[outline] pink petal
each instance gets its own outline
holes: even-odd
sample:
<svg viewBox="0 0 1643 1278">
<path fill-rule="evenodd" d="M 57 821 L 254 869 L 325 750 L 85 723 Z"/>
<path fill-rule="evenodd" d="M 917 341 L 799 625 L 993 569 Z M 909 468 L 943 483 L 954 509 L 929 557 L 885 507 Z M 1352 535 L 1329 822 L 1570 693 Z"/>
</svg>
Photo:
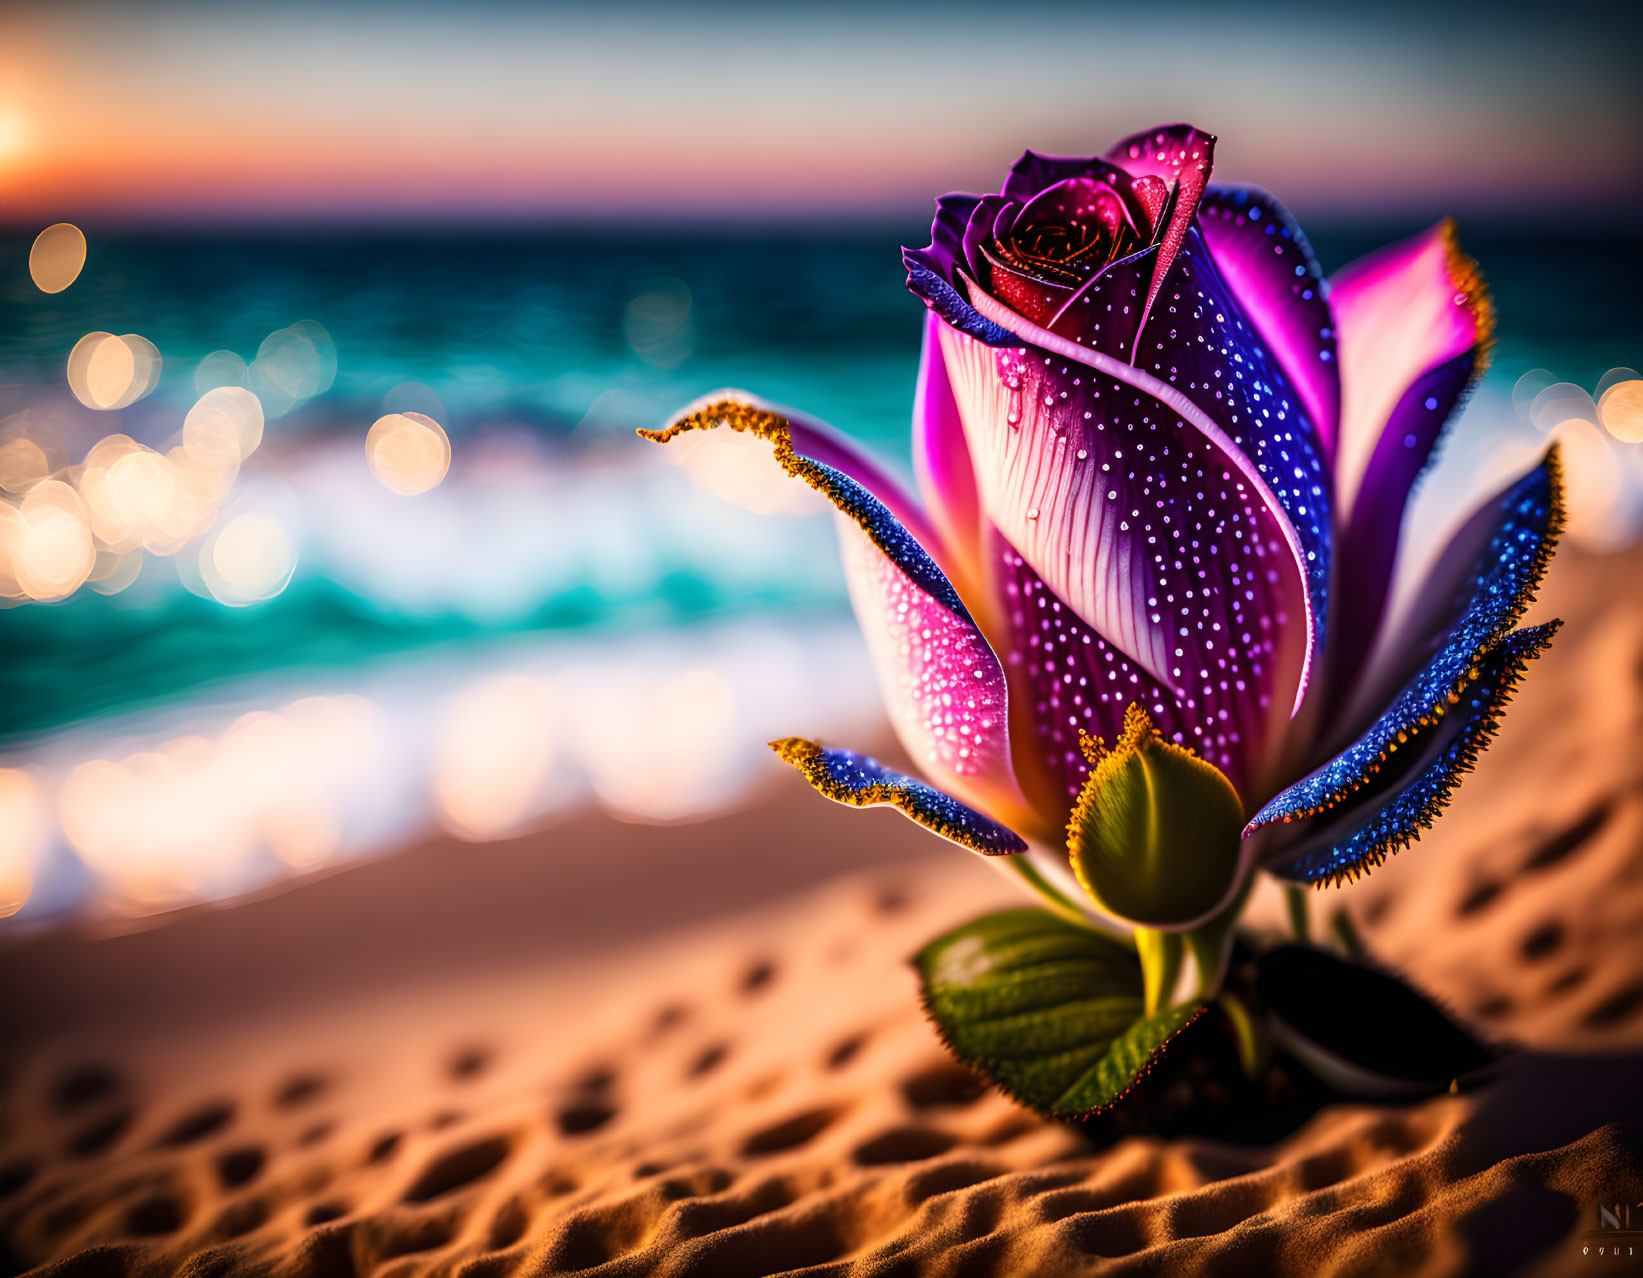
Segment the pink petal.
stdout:
<svg viewBox="0 0 1643 1278">
<path fill-rule="evenodd" d="M 937 786 L 1013 825 L 1035 827 L 1017 786 L 1010 752 L 1008 690 L 1001 664 L 968 612 L 935 594 L 877 546 L 870 535 L 842 511 L 837 522 L 849 596 L 877 673 L 886 708 L 899 740 L 921 772 Z"/>
<path fill-rule="evenodd" d="M 1483 371 L 1491 338 L 1493 310 L 1474 264 L 1460 252 L 1451 225 L 1446 221 L 1426 233 L 1349 265 L 1335 279 L 1330 298 L 1338 329 L 1342 402 L 1336 461 L 1338 601 L 1331 652 L 1332 701 L 1345 697 L 1380 628 L 1396 560 L 1403 518 L 1411 492 L 1433 456 L 1452 415 Z"/>
<path fill-rule="evenodd" d="M 875 665 L 892 724 L 912 759 L 936 785 L 1012 823 L 1031 821 L 1013 775 L 1008 738 L 1008 695 L 1003 669 L 946 574 L 926 547 L 940 545 L 920 511 L 842 436 L 816 420 L 788 415 L 739 392 L 723 392 L 691 406 L 662 430 L 640 433 L 659 443 L 687 431 L 724 427 L 759 437 L 771 445 L 775 463 L 821 492 L 836 508 L 849 594 Z"/>
<path fill-rule="evenodd" d="M 981 518 L 976 482 L 939 339 L 942 322 L 934 312 L 926 310 L 920 368 L 916 385 L 912 438 L 915 475 L 929 516 L 948 550 L 944 561 L 950 571 L 969 576 L 979 567 Z"/>
<path fill-rule="evenodd" d="M 1472 264 L 1460 254 L 1451 223 L 1446 220 L 1420 235 L 1367 256 L 1341 270 L 1331 281 L 1330 303 L 1335 316 L 1340 357 L 1341 412 L 1336 471 L 1340 518 L 1349 516 L 1382 433 L 1404 393 L 1424 374 L 1490 341 L 1493 314 Z"/>
</svg>

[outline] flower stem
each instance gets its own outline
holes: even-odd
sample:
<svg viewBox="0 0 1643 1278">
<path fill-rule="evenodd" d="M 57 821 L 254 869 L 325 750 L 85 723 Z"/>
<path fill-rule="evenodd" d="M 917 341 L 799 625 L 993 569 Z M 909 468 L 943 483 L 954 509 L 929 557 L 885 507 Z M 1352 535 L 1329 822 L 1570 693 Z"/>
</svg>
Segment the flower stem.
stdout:
<svg viewBox="0 0 1643 1278">
<path fill-rule="evenodd" d="M 1184 952 L 1183 938 L 1180 933 L 1137 927 L 1134 936 L 1143 972 L 1146 1015 L 1154 1015 L 1167 1006 L 1179 978 Z"/>
<path fill-rule="evenodd" d="M 1306 888 L 1296 884 L 1291 884 L 1286 887 L 1286 895 L 1289 917 L 1295 940 L 1305 943 L 1310 939 L 1309 908 Z"/>
<path fill-rule="evenodd" d="M 1350 916 L 1345 909 L 1336 909 L 1331 921 L 1331 931 L 1333 939 L 1346 956 L 1354 959 L 1361 958 L 1364 954 L 1364 947 Z"/>
<path fill-rule="evenodd" d="M 1272 1046 L 1269 1034 L 1260 1016 L 1252 1010 L 1245 1000 L 1224 990 L 1217 1000 L 1232 1027 L 1242 1067 L 1247 1078 L 1254 1080 L 1265 1070 L 1271 1059 Z"/>
<path fill-rule="evenodd" d="M 1092 927 L 1096 926 L 1089 913 L 1078 906 L 1075 902 L 1052 883 L 1030 860 L 1026 853 L 993 860 L 1002 868 L 1016 873 L 1057 913 L 1083 926 Z"/>
</svg>

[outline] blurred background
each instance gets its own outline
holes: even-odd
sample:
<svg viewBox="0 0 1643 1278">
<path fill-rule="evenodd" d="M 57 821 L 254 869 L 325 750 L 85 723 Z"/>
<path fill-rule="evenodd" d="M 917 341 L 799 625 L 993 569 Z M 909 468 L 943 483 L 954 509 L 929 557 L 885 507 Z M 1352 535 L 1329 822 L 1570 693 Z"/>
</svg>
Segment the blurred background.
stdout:
<svg viewBox="0 0 1643 1278">
<path fill-rule="evenodd" d="M 441 6 L 177 4 L 0 7 L 0 914 L 14 931 L 75 917 L 120 921 L 238 896 L 418 841 L 503 839 L 596 806 L 625 821 L 690 821 L 735 807 L 777 770 L 763 742 L 794 732 L 868 745 L 884 735 L 875 689 L 849 615 L 825 509 L 737 438 L 699 437 L 660 451 L 633 438 L 700 393 L 734 384 L 829 419 L 904 471 L 922 306 L 904 290 L 898 246 L 926 242 L 932 197 L 948 189 L 993 190 L 1020 149 L 1089 154 L 1134 129 L 1183 118 L 1219 134 L 1216 177 L 1272 188 L 1302 220 L 1327 270 L 1452 213 L 1500 308 L 1495 362 L 1410 518 L 1430 536 L 1557 434 L 1567 444 L 1575 538 L 1599 550 L 1628 544 L 1643 528 L 1643 223 L 1643 38 L 1625 7 L 1561 5 L 1534 16 L 1384 3 L 1362 17 L 1300 9 L 935 6 Z"/>
</svg>

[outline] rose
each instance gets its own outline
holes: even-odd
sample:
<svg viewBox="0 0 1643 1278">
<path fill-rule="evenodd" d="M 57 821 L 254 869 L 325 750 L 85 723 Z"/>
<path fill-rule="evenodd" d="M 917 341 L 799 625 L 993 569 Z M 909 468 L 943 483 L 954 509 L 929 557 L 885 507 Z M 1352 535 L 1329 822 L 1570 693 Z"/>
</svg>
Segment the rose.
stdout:
<svg viewBox="0 0 1643 1278">
<path fill-rule="evenodd" d="M 1399 615 L 1387 608 L 1405 506 L 1453 411 L 1484 368 L 1493 309 L 1449 222 L 1324 278 L 1298 225 L 1269 193 L 1209 184 L 1214 137 L 1181 124 L 1126 138 L 1101 158 L 1021 157 L 997 195 L 942 197 L 928 247 L 904 252 L 910 287 L 929 307 L 915 413 L 916 500 L 826 426 L 733 393 L 708 398 L 652 438 L 720 424 L 767 438 L 781 464 L 837 505 L 850 589 L 897 733 L 925 780 L 796 737 L 773 745 L 829 798 L 857 805 L 887 803 L 972 851 L 1002 856 L 1069 921 L 1126 924 L 1146 988 L 1127 1054 L 1143 1062 L 1221 980 L 1233 922 L 1257 868 L 1297 884 L 1353 878 L 1420 835 L 1489 739 L 1512 688 L 1554 627 L 1515 629 L 1542 575 L 1561 521 L 1556 455 L 1479 505 Z M 1076 925 L 1030 911 L 1003 927 L 942 939 L 922 960 L 931 1011 L 962 1054 L 962 1011 L 937 997 L 1007 966 L 1019 931 Z M 1091 1083 L 1072 1100 L 1017 1083 L 1016 1093 L 1058 1111 L 1105 1094 Z M 1008 1082 L 1009 1071 L 974 1051 L 970 1056 Z"/>
</svg>

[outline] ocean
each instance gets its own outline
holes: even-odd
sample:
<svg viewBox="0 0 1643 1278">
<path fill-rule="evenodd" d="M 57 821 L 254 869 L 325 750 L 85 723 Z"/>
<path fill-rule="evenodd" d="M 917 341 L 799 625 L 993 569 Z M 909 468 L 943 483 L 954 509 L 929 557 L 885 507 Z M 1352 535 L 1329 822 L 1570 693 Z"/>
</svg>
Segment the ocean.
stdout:
<svg viewBox="0 0 1643 1278">
<path fill-rule="evenodd" d="M 825 519 L 806 506 L 766 516 L 756 486 L 726 490 L 632 435 L 702 393 L 733 385 L 828 419 L 904 472 L 922 306 L 904 290 L 898 245 L 922 241 L 917 225 L 795 230 L 404 228 L 170 232 L 85 228 L 90 249 L 82 277 L 62 294 L 41 294 L 27 274 L 31 230 L 0 234 L 0 439 L 49 434 L 65 467 L 113 431 L 163 450 L 214 371 L 254 361 L 265 342 L 299 320 L 319 324 L 335 348 L 335 375 L 323 393 L 279 399 L 223 510 L 271 513 L 290 550 L 283 589 L 250 606 L 228 606 L 199 584 L 197 539 L 173 554 L 148 556 L 128 586 L 0 610 L 0 774 L 14 774 L 29 886 L 14 908 L 20 918 L 49 917 L 99 895 L 125 844 L 76 831 L 70 776 L 89 762 L 122 766 L 183 740 L 221 744 L 242 719 L 324 697 L 377 708 L 375 781 L 323 786 L 325 814 L 295 859 L 257 827 L 245 834 L 244 874 L 167 864 L 111 894 L 135 910 L 225 894 L 337 857 L 367 854 L 432 823 L 478 838 L 516 831 L 587 795 L 619 807 L 623 768 L 660 767 L 690 747 L 692 708 L 675 704 L 671 755 L 583 741 L 606 707 L 554 691 L 548 745 L 495 706 L 468 725 L 484 750 L 553 756 L 503 796 L 447 802 L 437 795 L 442 747 L 467 690 L 510 670 L 545 687 L 597 668 L 633 735 L 681 672 L 708 672 L 728 689 L 735 758 L 752 731 L 780 733 L 784 693 L 841 727 L 880 732 Z M 1590 390 L 1611 367 L 1643 363 L 1643 238 L 1483 221 L 1461 225 L 1462 244 L 1482 265 L 1499 309 L 1498 346 L 1481 401 L 1499 406 L 1532 368 Z M 147 337 L 164 360 L 153 393 L 121 411 L 90 411 L 69 395 L 64 366 L 77 339 L 96 330 Z M 387 492 L 366 468 L 365 434 L 379 415 L 424 412 L 450 437 L 450 473 L 436 489 L 414 498 Z M 1368 222 L 1307 227 L 1327 271 L 1421 223 Z M 636 819 L 680 819 L 727 803 L 735 785 L 702 782 L 701 802 L 626 809 Z M 819 671 L 854 685 L 850 696 L 816 697 Z M 421 730 L 431 743 L 409 760 L 402 739 Z M 98 818 L 135 821 L 135 798 Z M 633 684 L 633 671 L 650 671 L 660 691 Z M 762 664 L 747 653 L 778 650 L 785 660 Z"/>
</svg>

